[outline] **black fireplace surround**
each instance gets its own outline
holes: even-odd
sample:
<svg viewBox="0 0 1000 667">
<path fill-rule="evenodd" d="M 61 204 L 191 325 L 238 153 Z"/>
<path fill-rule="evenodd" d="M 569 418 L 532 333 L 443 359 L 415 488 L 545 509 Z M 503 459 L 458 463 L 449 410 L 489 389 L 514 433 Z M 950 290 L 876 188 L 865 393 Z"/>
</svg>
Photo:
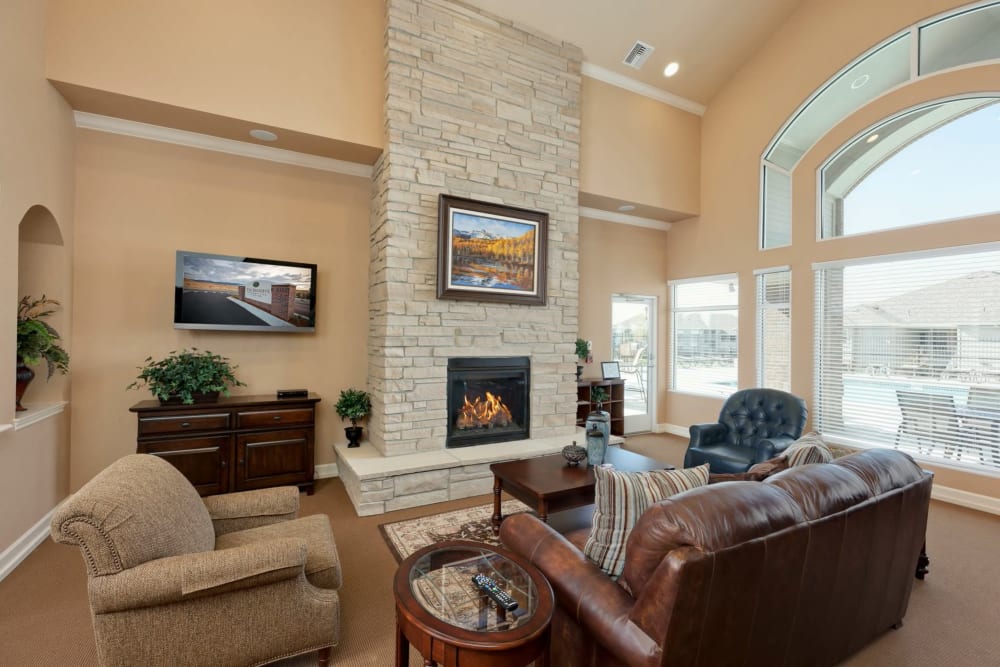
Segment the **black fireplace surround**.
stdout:
<svg viewBox="0 0 1000 667">
<path fill-rule="evenodd" d="M 448 424 L 446 447 L 451 448 L 526 439 L 530 438 L 530 357 L 458 357 L 448 359 L 447 378 L 447 404 Z"/>
</svg>

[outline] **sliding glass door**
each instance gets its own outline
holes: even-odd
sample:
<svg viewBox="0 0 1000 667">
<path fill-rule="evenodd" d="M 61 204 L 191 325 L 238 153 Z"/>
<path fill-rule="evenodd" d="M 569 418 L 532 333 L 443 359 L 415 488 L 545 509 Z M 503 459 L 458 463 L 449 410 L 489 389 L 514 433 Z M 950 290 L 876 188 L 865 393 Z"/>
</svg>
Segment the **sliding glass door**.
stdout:
<svg viewBox="0 0 1000 667">
<path fill-rule="evenodd" d="M 625 382 L 625 433 L 651 432 L 655 423 L 656 357 L 655 328 L 656 298 L 632 295 L 614 295 L 612 299 L 612 358 L 619 363 L 621 375 Z"/>
</svg>

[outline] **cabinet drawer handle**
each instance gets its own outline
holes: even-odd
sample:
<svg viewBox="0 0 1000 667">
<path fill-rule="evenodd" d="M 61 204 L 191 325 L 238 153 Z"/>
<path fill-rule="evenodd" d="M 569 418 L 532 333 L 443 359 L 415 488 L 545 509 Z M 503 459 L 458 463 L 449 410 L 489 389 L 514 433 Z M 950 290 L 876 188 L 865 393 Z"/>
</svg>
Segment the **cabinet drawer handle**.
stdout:
<svg viewBox="0 0 1000 667">
<path fill-rule="evenodd" d="M 191 426 L 190 422 L 183 422 L 179 425 L 183 428 L 187 428 Z"/>
<path fill-rule="evenodd" d="M 221 460 L 223 461 L 220 461 L 220 467 L 223 468 L 227 467 L 227 463 L 225 460 Z"/>
<path fill-rule="evenodd" d="M 281 416 L 276 415 L 276 416 L 273 417 L 274 422 L 275 421 L 279 421 L 281 420 Z"/>
</svg>

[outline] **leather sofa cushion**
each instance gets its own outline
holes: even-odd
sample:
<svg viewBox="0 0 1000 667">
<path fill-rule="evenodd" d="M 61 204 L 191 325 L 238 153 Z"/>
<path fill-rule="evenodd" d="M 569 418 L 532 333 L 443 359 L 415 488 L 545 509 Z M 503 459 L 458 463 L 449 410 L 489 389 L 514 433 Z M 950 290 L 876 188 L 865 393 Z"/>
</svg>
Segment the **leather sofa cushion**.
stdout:
<svg viewBox="0 0 1000 667">
<path fill-rule="evenodd" d="M 805 519 L 794 499 L 781 489 L 757 482 L 745 481 L 730 481 L 694 489 L 680 495 L 654 503 L 641 517 L 632 533 L 627 545 L 628 555 L 623 574 L 626 587 L 637 599 L 669 553 L 677 549 L 679 554 L 694 550 L 698 558 L 773 534 L 800 523 Z M 679 556 L 680 561 L 696 557 L 689 554 Z"/>
<path fill-rule="evenodd" d="M 626 544 L 628 537 L 639 518 L 653 503 L 681 492 L 708 485 L 710 467 L 706 464 L 698 467 L 678 470 L 663 470 L 639 472 L 625 472 L 599 466 L 595 470 L 595 504 L 592 529 L 583 550 L 586 556 L 612 578 L 620 577 L 624 568 Z"/>
</svg>

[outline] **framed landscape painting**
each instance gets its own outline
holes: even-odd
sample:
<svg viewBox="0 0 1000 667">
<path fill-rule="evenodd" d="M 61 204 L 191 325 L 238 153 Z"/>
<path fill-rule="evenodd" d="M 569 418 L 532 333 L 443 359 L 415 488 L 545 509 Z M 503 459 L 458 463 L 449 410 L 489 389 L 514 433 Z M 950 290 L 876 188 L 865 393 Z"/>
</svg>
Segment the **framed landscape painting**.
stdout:
<svg viewBox="0 0 1000 667">
<path fill-rule="evenodd" d="M 548 218 L 547 213 L 489 203 L 441 194 L 439 201 L 439 233 L 438 298 L 532 305 L 545 305 L 546 255 Z"/>
</svg>

